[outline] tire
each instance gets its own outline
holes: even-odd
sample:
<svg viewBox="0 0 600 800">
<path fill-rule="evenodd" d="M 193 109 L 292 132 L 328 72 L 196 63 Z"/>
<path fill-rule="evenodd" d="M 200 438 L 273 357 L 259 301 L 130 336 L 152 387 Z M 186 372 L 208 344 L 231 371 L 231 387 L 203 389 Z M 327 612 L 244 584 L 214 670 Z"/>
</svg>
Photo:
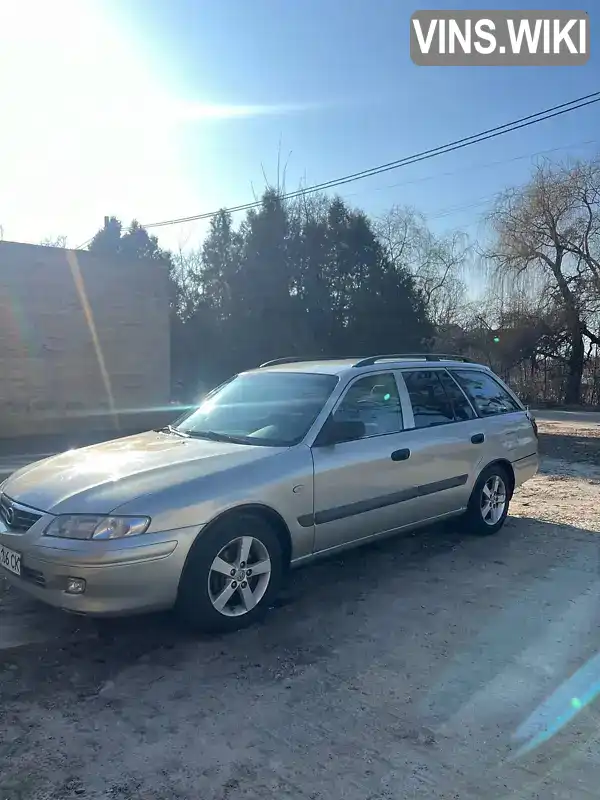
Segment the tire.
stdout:
<svg viewBox="0 0 600 800">
<path fill-rule="evenodd" d="M 475 535 L 486 536 L 497 533 L 503 526 L 507 516 L 512 493 L 512 482 L 506 468 L 499 464 L 493 464 L 482 471 L 472 492 L 465 518 L 469 531 Z M 493 507 L 488 506 L 491 498 Z"/>
<path fill-rule="evenodd" d="M 187 625 L 198 631 L 207 633 L 230 632 L 250 626 L 263 617 L 275 599 L 281 586 L 284 570 L 282 546 L 278 534 L 269 523 L 251 514 L 245 513 L 227 517 L 211 526 L 206 532 L 199 535 L 188 556 L 180 582 L 175 611 Z"/>
</svg>

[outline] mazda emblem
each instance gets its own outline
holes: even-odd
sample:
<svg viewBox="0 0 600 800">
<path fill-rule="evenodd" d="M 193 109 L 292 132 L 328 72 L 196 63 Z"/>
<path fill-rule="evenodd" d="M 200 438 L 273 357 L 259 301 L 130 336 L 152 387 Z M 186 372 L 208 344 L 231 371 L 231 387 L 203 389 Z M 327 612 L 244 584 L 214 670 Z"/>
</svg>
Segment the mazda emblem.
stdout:
<svg viewBox="0 0 600 800">
<path fill-rule="evenodd" d="M 6 521 L 9 526 L 12 526 L 15 516 L 15 512 L 13 507 L 9 506 L 5 511 Z"/>
</svg>

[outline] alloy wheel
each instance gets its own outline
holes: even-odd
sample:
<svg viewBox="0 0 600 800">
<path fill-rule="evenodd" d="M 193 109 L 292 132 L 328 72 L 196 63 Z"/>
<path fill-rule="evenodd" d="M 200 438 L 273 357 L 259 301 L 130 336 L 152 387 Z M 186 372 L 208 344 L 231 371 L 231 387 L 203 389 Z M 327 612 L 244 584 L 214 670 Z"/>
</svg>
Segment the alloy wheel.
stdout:
<svg viewBox="0 0 600 800">
<path fill-rule="evenodd" d="M 267 589 L 271 576 L 271 562 L 267 548 L 259 539 L 251 536 L 241 536 L 231 541 L 221 549 L 212 562 L 208 578 L 208 594 L 213 607 L 221 614 L 228 617 L 242 616 L 255 608 L 262 599 Z"/>
<path fill-rule="evenodd" d="M 505 511 L 507 503 L 507 493 L 506 486 L 503 480 L 499 475 L 495 474 L 490 476 L 483 486 L 481 494 L 481 503 L 480 508 L 483 521 L 490 526 L 496 525 L 502 517 Z"/>
</svg>

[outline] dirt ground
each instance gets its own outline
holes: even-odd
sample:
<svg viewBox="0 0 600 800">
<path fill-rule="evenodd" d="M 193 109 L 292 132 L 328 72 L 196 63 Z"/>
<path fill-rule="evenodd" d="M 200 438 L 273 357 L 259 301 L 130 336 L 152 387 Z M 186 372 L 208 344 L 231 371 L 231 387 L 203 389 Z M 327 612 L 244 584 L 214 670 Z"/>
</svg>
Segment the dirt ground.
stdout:
<svg viewBox="0 0 600 800">
<path fill-rule="evenodd" d="M 542 462 L 540 473 L 520 489 L 511 506 L 511 515 L 563 523 L 596 531 L 600 529 L 600 424 L 587 425 L 545 421 L 539 423 L 540 434 L 539 445 Z"/>
<path fill-rule="evenodd" d="M 587 425 L 580 422 L 551 421 L 547 420 L 539 421 L 540 441 L 539 445 L 541 455 L 555 459 L 562 459 L 567 461 L 588 464 L 600 467 L 600 415 L 593 415 L 598 417 L 599 421 Z"/>
<path fill-rule="evenodd" d="M 595 698 L 600 688 L 600 567 L 597 533 L 600 529 L 600 424 L 541 422 L 542 472 L 515 495 L 509 520 L 500 535 L 482 540 L 466 536 L 459 525 L 387 541 L 296 573 L 290 587 L 264 624 L 234 636 L 200 639 L 178 630 L 169 615 L 99 624 L 44 609 L 0 585 L 0 625 L 36 629 L 27 646 L 0 651 L 0 800 L 68 800 L 79 797 L 142 800 L 251 800 L 268 797 L 307 800 L 387 800 L 393 798 L 458 798 L 466 800 L 597 798 L 600 781 L 600 708 Z"/>
</svg>

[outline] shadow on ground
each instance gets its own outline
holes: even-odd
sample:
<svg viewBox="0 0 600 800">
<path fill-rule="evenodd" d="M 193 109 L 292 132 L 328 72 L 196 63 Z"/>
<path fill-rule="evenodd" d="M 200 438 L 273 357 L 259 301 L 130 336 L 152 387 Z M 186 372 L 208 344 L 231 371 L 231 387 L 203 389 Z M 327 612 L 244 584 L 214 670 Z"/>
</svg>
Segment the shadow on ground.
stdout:
<svg viewBox="0 0 600 800">
<path fill-rule="evenodd" d="M 546 424 L 541 429 L 539 435 L 539 447 L 540 455 L 572 462 L 580 462 L 600 466 L 600 424 L 595 428 L 588 428 L 560 426 L 559 432 L 552 429 L 552 425 Z"/>
</svg>

